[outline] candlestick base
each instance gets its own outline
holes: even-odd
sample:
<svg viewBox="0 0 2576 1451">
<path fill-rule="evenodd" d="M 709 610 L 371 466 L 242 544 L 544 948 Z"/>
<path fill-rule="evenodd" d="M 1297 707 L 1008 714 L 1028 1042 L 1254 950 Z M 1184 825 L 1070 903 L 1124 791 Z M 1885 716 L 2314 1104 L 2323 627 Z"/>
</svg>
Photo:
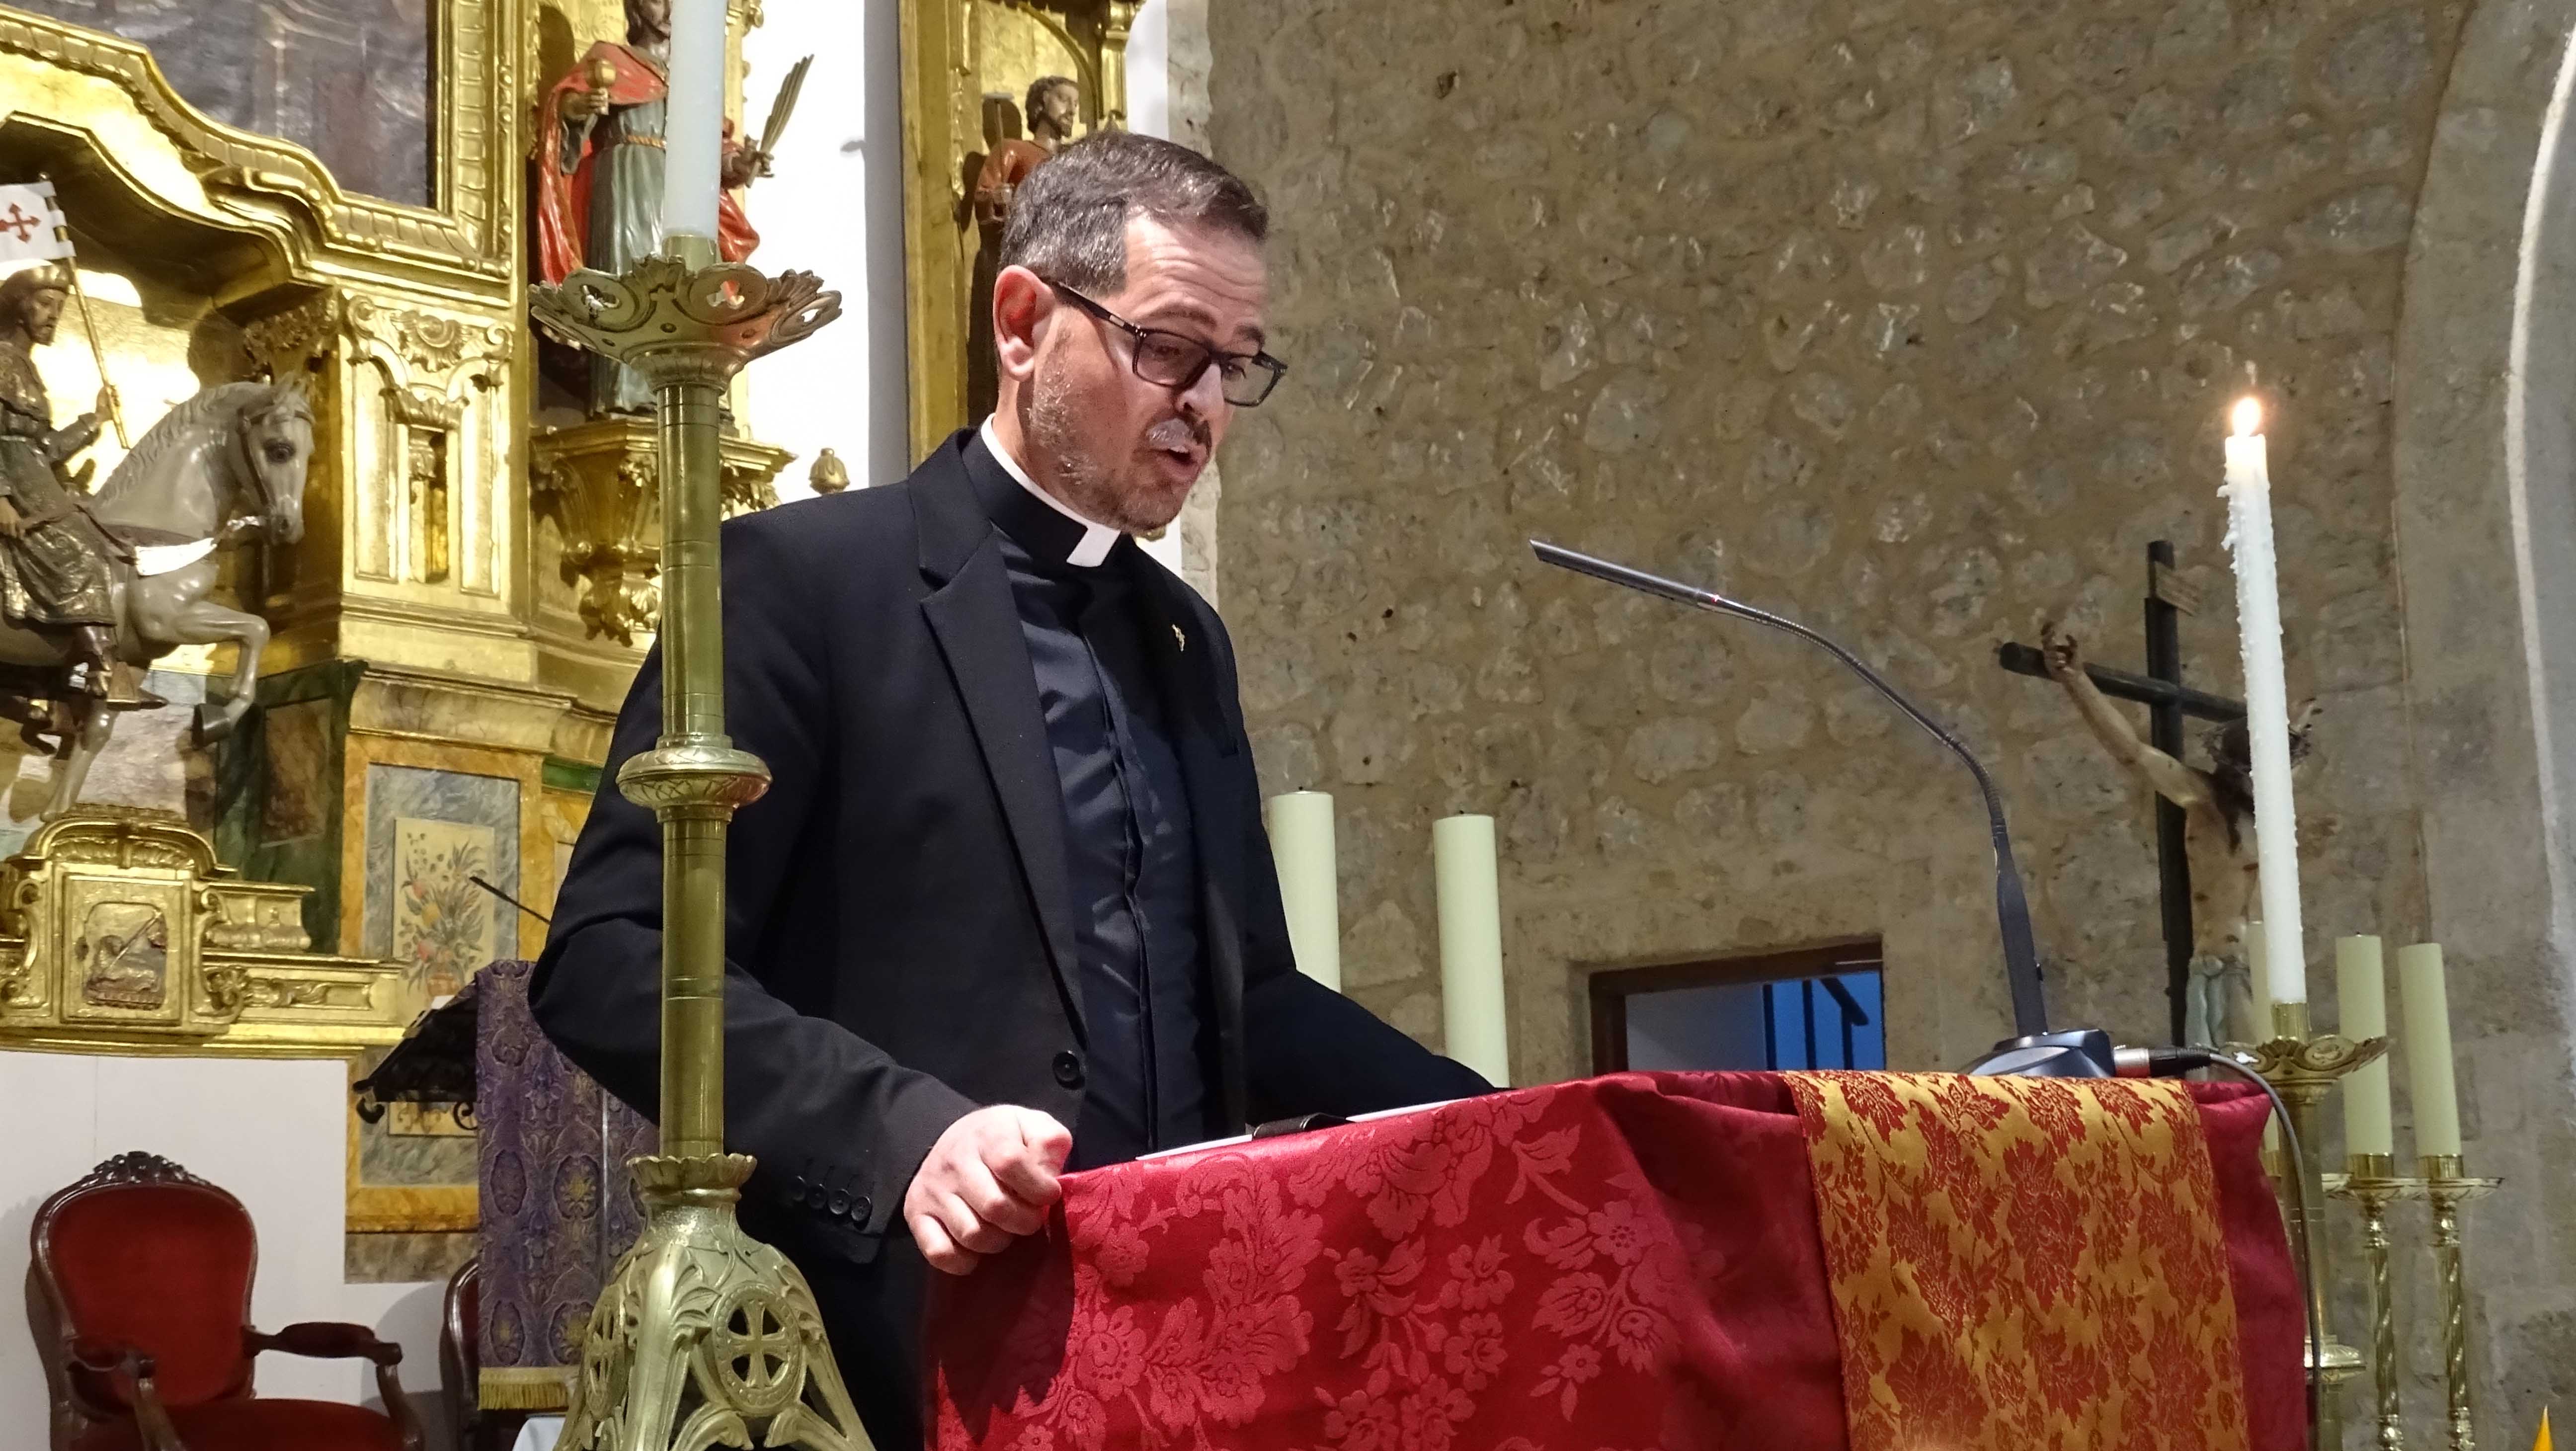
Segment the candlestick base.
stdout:
<svg viewBox="0 0 2576 1451">
<path fill-rule="evenodd" d="M 736 1222 L 734 1204 L 754 1165 L 747 1155 L 644 1157 L 630 1164 L 648 1211 L 647 1227 L 626 1254 L 594 1307 L 561 1445 L 576 1451 L 676 1451 L 713 1446 L 808 1447 L 816 1451 L 871 1451 L 872 1446 L 842 1381 L 809 1286 L 786 1256 L 747 1237 Z"/>
</svg>

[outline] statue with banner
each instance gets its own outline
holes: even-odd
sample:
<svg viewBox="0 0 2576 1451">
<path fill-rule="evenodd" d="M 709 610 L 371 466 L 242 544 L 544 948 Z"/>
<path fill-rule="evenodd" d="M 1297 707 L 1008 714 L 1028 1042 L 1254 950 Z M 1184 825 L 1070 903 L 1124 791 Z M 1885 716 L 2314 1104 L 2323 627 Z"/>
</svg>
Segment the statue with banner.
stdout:
<svg viewBox="0 0 2576 1451">
<path fill-rule="evenodd" d="M 100 529 L 67 482 L 69 461 L 98 438 L 107 404 L 55 428 L 49 398 L 34 361 L 33 348 L 53 342 L 69 289 L 63 274 L 47 263 L 0 280 L 0 612 L 10 624 L 57 638 L 75 658 L 79 687 L 116 710 L 141 708 L 161 703 L 142 691 L 132 667 L 116 658 L 110 563 L 124 551 Z"/>
</svg>

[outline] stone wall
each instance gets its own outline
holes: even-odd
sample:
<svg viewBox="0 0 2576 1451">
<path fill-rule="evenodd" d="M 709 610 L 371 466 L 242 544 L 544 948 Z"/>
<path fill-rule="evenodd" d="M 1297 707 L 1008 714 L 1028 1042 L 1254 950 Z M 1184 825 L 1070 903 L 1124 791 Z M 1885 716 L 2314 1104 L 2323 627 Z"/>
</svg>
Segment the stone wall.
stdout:
<svg viewBox="0 0 2576 1451">
<path fill-rule="evenodd" d="M 1728 588 L 1842 636 L 1953 722 L 1995 767 L 2014 813 L 2057 1018 L 2143 1041 L 2167 1036 L 2149 801 L 2103 758 L 2054 687 L 1997 670 L 1992 647 L 2066 620 L 2103 662 L 2136 667 L 2146 543 L 2170 538 L 2208 603 L 2183 629 L 2194 683 L 2236 694 L 2235 616 L 2216 490 L 2224 406 L 2250 383 L 2268 399 L 2292 687 L 2328 708 L 2299 796 L 2312 985 L 2330 1024 L 2334 935 L 2432 935 L 2392 522 L 2391 407 L 2412 220 L 2466 6 L 2319 0 L 1751 0 L 1727 6 L 1641 0 L 1278 0 L 1213 10 L 1213 143 L 1273 205 L 1274 346 L 1295 368 L 1276 400 L 1239 420 L 1225 457 L 1225 597 L 1267 790 L 1327 789 L 1341 802 L 1346 982 L 1354 996 L 1432 1042 L 1439 1024 L 1428 832 L 1441 813 L 1491 811 L 1503 828 L 1516 1078 L 1528 1082 L 1586 1071 L 1585 971 L 1875 933 L 1885 939 L 1891 1062 L 1956 1065 L 2007 1028 L 1982 826 L 1966 776 L 1811 648 L 1541 569 L 1522 542 L 1540 536 Z M 2568 1300 L 2563 1255 L 2517 1312 Z M 2458 118 L 2469 145 L 2493 108 Z"/>
</svg>

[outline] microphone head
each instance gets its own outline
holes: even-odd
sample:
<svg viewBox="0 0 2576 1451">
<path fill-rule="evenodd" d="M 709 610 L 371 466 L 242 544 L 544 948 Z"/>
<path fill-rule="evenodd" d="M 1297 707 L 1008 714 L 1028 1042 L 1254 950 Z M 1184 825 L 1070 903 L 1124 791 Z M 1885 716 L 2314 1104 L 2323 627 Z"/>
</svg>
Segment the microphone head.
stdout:
<svg viewBox="0 0 2576 1451">
<path fill-rule="evenodd" d="M 2115 1076 L 2115 1049 L 2108 1033 L 2098 1029 L 2077 1029 L 2005 1039 L 1963 1071 L 1970 1076 L 2006 1076 L 2100 1078 Z"/>
</svg>

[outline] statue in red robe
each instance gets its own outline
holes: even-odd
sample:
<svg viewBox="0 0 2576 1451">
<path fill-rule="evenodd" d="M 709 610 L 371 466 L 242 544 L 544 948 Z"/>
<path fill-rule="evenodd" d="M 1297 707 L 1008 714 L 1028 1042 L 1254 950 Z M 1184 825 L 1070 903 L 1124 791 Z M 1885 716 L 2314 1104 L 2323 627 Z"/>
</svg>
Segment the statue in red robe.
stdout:
<svg viewBox="0 0 2576 1451">
<path fill-rule="evenodd" d="M 577 268 L 619 273 L 661 249 L 670 0 L 627 0 L 628 41 L 596 43 L 577 66 L 550 86 L 542 102 L 536 135 L 538 268 L 545 283 L 559 284 Z M 766 172 L 768 158 L 735 143 L 728 121 L 718 212 L 718 250 L 727 261 L 744 261 L 758 242 L 735 193 Z M 591 414 L 650 411 L 651 392 L 635 372 L 604 358 L 592 359 Z"/>
</svg>

